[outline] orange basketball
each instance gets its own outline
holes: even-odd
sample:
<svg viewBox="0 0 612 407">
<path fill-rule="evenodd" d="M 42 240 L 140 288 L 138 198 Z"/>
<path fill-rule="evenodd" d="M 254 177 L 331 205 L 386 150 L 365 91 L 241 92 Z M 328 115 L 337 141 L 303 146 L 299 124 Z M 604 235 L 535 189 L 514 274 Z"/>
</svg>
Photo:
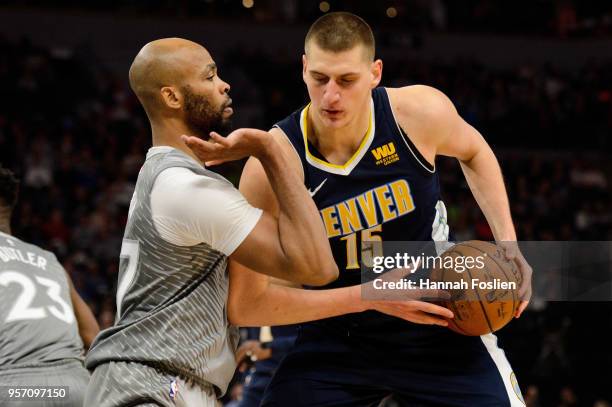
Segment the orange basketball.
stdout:
<svg viewBox="0 0 612 407">
<path fill-rule="evenodd" d="M 441 255 L 442 265 L 436 265 L 431 274 L 430 280 L 449 283 L 448 287 L 452 286 L 457 287 L 446 290 L 451 294 L 451 299 L 440 303 L 454 312 L 454 319 L 449 320 L 449 329 L 464 335 L 476 336 L 494 332 L 500 329 L 511 321 L 519 305 L 518 290 L 522 282 L 522 276 L 515 263 L 506 259 L 502 249 L 491 243 L 482 241 L 468 241 L 454 245 Z M 466 261 L 471 258 L 475 261 Z"/>
</svg>

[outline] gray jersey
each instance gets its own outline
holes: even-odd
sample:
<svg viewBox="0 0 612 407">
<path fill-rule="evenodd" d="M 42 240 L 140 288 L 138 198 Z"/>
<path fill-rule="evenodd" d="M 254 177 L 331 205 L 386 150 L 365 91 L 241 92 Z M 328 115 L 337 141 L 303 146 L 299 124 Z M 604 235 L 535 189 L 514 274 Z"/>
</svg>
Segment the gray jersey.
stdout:
<svg viewBox="0 0 612 407">
<path fill-rule="evenodd" d="M 64 359 L 80 359 L 83 352 L 83 345 L 79 335 L 77 323 L 72 306 L 66 273 L 54 254 L 4 233 L 0 233 L 0 374 L 5 370 L 39 366 Z"/>
<path fill-rule="evenodd" d="M 219 393 L 224 393 L 235 369 L 234 352 L 238 337 L 237 329 L 229 326 L 226 314 L 226 306 L 228 286 L 227 256 L 205 243 L 189 246 L 176 246 L 161 237 L 153 223 L 150 195 L 156 178 L 163 170 L 173 167 L 184 167 L 198 174 L 228 182 L 222 177 L 205 169 L 188 156 L 176 150 L 149 156 L 139 174 L 124 236 L 121 255 L 117 296 L 118 313 L 115 325 L 99 334 L 87 355 L 86 365 L 90 370 L 103 363 L 111 361 L 126 361 L 142 363 L 178 375 L 202 385 L 213 384 Z M 207 210 L 203 201 L 201 210 Z"/>
</svg>

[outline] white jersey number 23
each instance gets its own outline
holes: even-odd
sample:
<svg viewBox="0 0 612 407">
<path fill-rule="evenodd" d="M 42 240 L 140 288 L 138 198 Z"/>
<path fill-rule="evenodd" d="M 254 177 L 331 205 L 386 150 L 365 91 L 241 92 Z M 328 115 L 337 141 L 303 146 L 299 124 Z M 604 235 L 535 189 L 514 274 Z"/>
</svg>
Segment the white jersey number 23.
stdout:
<svg viewBox="0 0 612 407">
<path fill-rule="evenodd" d="M 75 318 L 73 310 L 69 304 L 61 297 L 61 286 L 55 281 L 44 277 L 34 276 L 35 282 L 31 278 L 22 273 L 14 271 L 5 271 L 0 273 L 0 286 L 8 287 L 9 285 L 14 284 L 21 286 L 21 291 L 13 307 L 11 308 L 5 321 L 6 323 L 19 320 L 32 320 L 41 319 L 47 317 L 47 312 L 53 316 L 69 324 L 73 323 Z M 56 304 L 43 307 L 35 307 L 31 306 L 34 299 L 40 286 L 46 287 L 46 296 Z"/>
</svg>

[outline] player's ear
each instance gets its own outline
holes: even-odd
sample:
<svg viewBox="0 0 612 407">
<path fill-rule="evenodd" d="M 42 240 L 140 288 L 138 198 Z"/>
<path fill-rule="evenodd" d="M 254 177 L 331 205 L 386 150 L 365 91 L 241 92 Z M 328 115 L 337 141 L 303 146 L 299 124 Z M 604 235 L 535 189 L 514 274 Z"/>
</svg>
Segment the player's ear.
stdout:
<svg viewBox="0 0 612 407">
<path fill-rule="evenodd" d="M 371 72 L 372 78 L 371 87 L 374 88 L 378 86 L 382 78 L 382 72 L 383 64 L 381 59 L 377 59 L 372 63 L 371 68 Z"/>
<path fill-rule="evenodd" d="M 307 63 L 307 59 L 305 54 L 302 55 L 302 60 L 303 70 L 302 72 L 304 82 L 306 79 L 306 75 Z"/>
<path fill-rule="evenodd" d="M 160 91 L 163 102 L 166 106 L 172 109 L 180 109 L 182 106 L 182 102 L 183 96 L 177 88 L 170 86 L 166 86 L 162 87 Z"/>
</svg>

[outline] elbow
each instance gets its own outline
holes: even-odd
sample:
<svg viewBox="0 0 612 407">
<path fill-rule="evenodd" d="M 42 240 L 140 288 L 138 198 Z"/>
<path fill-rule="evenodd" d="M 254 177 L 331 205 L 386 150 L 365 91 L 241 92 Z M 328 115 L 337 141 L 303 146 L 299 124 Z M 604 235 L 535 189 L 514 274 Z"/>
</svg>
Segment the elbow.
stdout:
<svg viewBox="0 0 612 407">
<path fill-rule="evenodd" d="M 252 310 L 256 308 L 253 303 L 247 304 L 244 300 L 240 300 L 238 293 L 232 293 L 230 290 L 230 293 L 227 304 L 227 318 L 229 323 L 234 326 L 255 326 L 251 323 L 253 322 L 251 316 Z"/>
<path fill-rule="evenodd" d="M 244 324 L 244 315 L 239 308 L 235 301 L 231 301 L 231 295 L 227 305 L 227 318 L 229 323 L 234 326 L 240 326 Z"/>
<path fill-rule="evenodd" d="M 297 264 L 301 265 L 300 269 L 301 283 L 311 286 L 325 286 L 337 280 L 339 276 L 339 270 L 327 241 L 325 241 L 327 247 L 321 248 L 315 248 L 312 255 L 306 256 Z"/>
<path fill-rule="evenodd" d="M 243 318 L 239 312 L 232 312 L 230 307 L 228 310 L 228 314 L 227 315 L 229 324 L 233 326 L 246 326 L 245 322 Z"/>
<path fill-rule="evenodd" d="M 339 270 L 335 262 L 332 261 L 328 264 L 322 264 L 317 267 L 311 268 L 309 274 L 305 279 L 304 284 L 312 286 L 324 286 L 334 281 L 338 278 L 339 274 Z M 312 270 L 317 270 L 317 272 L 313 273 Z"/>
<path fill-rule="evenodd" d="M 334 261 L 331 261 L 324 269 L 325 271 L 322 278 L 322 285 L 326 285 L 333 282 L 337 280 L 339 276 L 339 269 L 337 265 Z"/>
</svg>

